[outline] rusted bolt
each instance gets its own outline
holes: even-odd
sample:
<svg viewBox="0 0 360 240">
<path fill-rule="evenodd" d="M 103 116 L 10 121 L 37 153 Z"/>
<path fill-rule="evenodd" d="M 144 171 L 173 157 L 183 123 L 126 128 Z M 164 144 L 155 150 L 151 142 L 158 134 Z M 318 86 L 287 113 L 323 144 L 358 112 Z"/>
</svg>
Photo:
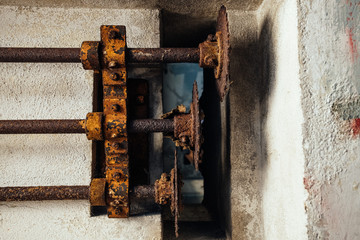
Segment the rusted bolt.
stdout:
<svg viewBox="0 0 360 240">
<path fill-rule="evenodd" d="M 112 110 L 118 112 L 122 109 L 121 108 L 119 104 L 113 104 L 112 106 Z"/>
<path fill-rule="evenodd" d="M 136 100 L 137 104 L 144 104 L 145 100 L 145 97 L 142 95 L 138 95 L 140 96 L 137 96 Z"/>
<path fill-rule="evenodd" d="M 117 150 L 119 150 L 121 147 L 120 143 L 116 142 L 115 141 L 112 145 L 113 148 Z"/>
<path fill-rule="evenodd" d="M 117 65 L 118 64 L 114 61 L 110 61 L 108 65 L 108 68 L 115 68 Z"/>
<path fill-rule="evenodd" d="M 122 175 L 118 172 L 117 172 L 113 174 L 113 178 L 116 180 L 120 180 L 121 176 Z"/>
<path fill-rule="evenodd" d="M 113 30 L 109 32 L 108 35 L 109 39 L 113 39 L 117 38 L 118 33 L 115 31 Z"/>
<path fill-rule="evenodd" d="M 110 76 L 111 79 L 115 81 L 119 80 L 119 74 L 117 73 L 111 73 Z"/>
</svg>

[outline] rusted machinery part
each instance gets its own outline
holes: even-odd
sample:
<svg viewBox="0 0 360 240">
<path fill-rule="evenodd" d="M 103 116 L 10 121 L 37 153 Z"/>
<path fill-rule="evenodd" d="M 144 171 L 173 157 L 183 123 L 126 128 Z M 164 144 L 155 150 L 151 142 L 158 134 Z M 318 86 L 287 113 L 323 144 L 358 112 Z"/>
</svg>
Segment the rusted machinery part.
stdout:
<svg viewBox="0 0 360 240">
<path fill-rule="evenodd" d="M 141 185 L 139 186 L 135 186 L 130 192 L 130 194 L 139 199 L 144 199 L 144 198 L 148 199 L 155 198 L 155 189 L 154 185 Z"/>
<path fill-rule="evenodd" d="M 174 130 L 174 121 L 171 119 L 136 119 L 138 120 L 129 121 L 128 127 L 128 131 L 131 132 L 173 132 Z"/>
<path fill-rule="evenodd" d="M 185 62 L 198 63 L 200 57 L 199 55 L 200 53 L 198 48 L 128 48 L 126 52 L 127 61 L 131 63 L 174 63 Z"/>
<path fill-rule="evenodd" d="M 222 102 L 227 93 L 229 88 L 229 61 L 230 47 L 229 36 L 228 21 L 227 16 L 226 9 L 223 5 L 219 12 L 217 20 L 216 31 L 215 35 L 209 34 L 207 40 L 199 44 L 200 56 L 199 65 L 204 68 L 214 68 L 214 75 L 216 80 L 217 92 Z"/>
<path fill-rule="evenodd" d="M 84 41 L 81 48 L 0 48 L 0 62 L 75 62 L 83 62 L 85 69 L 99 69 L 99 42 L 93 41 Z M 169 63 L 188 62 L 199 63 L 199 48 L 127 48 L 126 51 L 127 63 Z"/>
<path fill-rule="evenodd" d="M 86 120 L 77 119 L 67 120 L 63 119 L 55 120 L 54 119 L 48 120 L 0 120 L 0 134 L 34 134 L 79 133 L 87 133 L 89 140 L 103 140 L 101 125 L 102 127 L 102 113 L 89 113 Z M 174 132 L 174 121 L 171 119 L 137 119 L 130 121 L 128 128 L 128 132 Z"/>
<path fill-rule="evenodd" d="M 105 199 L 105 178 L 96 178 L 92 180 L 92 181 L 90 186 L 41 186 L 19 187 L 0 187 L 0 201 L 32 201 L 55 200 L 90 200 L 92 206 L 105 206 L 103 199 Z M 138 186 L 134 187 L 130 194 L 130 199 L 135 199 L 154 198 L 155 192 L 153 185 L 145 185 L 143 186 Z"/>
<path fill-rule="evenodd" d="M 194 81 L 193 87 L 192 98 L 192 102 L 190 108 L 190 113 L 185 113 L 172 111 L 168 116 L 174 115 L 174 123 L 175 127 L 174 130 L 174 137 L 175 145 L 180 147 L 183 149 L 190 149 L 193 153 L 193 164 L 196 170 L 199 170 L 200 156 L 200 150 L 202 137 L 201 134 L 201 121 L 199 103 L 198 90 L 196 81 Z"/>
<path fill-rule="evenodd" d="M 0 120 L 0 134 L 32 134 L 53 133 L 85 133 L 84 124 L 84 120 L 75 119 L 73 120 Z"/>
<path fill-rule="evenodd" d="M 226 9 L 223 5 L 219 11 L 216 28 L 216 36 L 218 44 L 219 50 L 219 62 L 218 66 L 214 70 L 216 81 L 217 90 L 221 101 L 223 101 L 229 89 L 230 85 L 229 77 L 230 65 L 230 35 L 229 31 L 227 14 Z"/>
<path fill-rule="evenodd" d="M 0 62 L 80 62 L 80 56 L 79 58 L 80 48 L 0 48 Z"/>
<path fill-rule="evenodd" d="M 178 218 L 182 209 L 181 190 L 183 184 L 177 166 L 177 151 L 175 148 L 174 167 L 170 172 L 170 174 L 163 173 L 159 179 L 155 181 L 155 187 L 154 185 L 155 193 L 155 202 L 161 205 L 165 205 L 170 203 L 170 208 L 171 212 L 175 219 L 175 235 L 178 236 Z"/>
<path fill-rule="evenodd" d="M 0 187 L 0 201 L 31 201 L 52 200 L 72 200 L 89 199 L 89 186 L 38 186 L 34 187 Z"/>
<path fill-rule="evenodd" d="M 200 111 L 199 104 L 198 89 L 196 81 L 194 81 L 192 93 L 191 113 L 192 119 L 192 129 L 191 127 L 192 135 L 192 139 L 193 155 L 193 159 L 194 165 L 196 170 L 199 170 L 200 155 L 201 135 L 201 126 Z"/>
</svg>

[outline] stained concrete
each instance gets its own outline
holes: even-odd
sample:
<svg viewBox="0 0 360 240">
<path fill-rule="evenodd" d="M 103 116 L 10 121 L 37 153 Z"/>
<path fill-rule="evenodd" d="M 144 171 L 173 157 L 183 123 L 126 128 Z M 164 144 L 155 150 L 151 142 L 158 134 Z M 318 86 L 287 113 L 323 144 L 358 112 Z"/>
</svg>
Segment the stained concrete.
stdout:
<svg viewBox="0 0 360 240">
<path fill-rule="evenodd" d="M 112 24 L 127 25 L 128 47 L 160 47 L 159 10 L 123 10 L 76 8 L 52 8 L 0 6 L 1 21 L 0 42 L 2 47 L 80 47 L 83 40 L 99 40 L 99 29 L 101 24 Z M 0 107 L 1 119 L 83 119 L 92 109 L 93 72 L 83 70 L 80 63 L 51 64 L 47 63 L 0 63 L 1 78 L 0 97 L 2 103 Z M 13 202 L 0 204 L 0 239 L 161 239 L 161 227 L 160 214 L 132 217 L 128 219 L 109 219 L 106 215 L 90 217 L 90 207 L 88 201 L 46 201 L 42 202 Z M 91 173 L 91 142 L 87 140 L 85 135 L 70 134 L 66 135 L 0 135 L 1 160 L 0 165 L 0 186 L 71 185 L 89 185 Z"/>
<path fill-rule="evenodd" d="M 302 94 L 302 105 L 305 119 L 303 127 L 304 135 L 303 145 L 305 157 L 304 185 L 309 195 L 305 205 L 307 214 L 309 239 L 360 239 L 360 224 L 359 177 L 360 167 L 359 162 L 360 148 L 358 132 L 358 125 L 355 119 L 343 119 L 344 112 L 333 111 L 334 104 L 351 102 L 359 96 L 359 66 L 360 62 L 358 45 L 360 38 L 358 23 L 360 19 L 359 10 L 360 1 L 299 1 L 299 30 L 300 70 Z"/>
</svg>

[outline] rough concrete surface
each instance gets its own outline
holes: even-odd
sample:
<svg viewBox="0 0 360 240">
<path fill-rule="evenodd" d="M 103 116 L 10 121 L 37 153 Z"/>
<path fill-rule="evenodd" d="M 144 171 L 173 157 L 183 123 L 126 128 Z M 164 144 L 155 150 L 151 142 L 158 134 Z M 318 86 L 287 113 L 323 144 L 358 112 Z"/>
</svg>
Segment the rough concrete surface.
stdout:
<svg viewBox="0 0 360 240">
<path fill-rule="evenodd" d="M 360 171 L 359 158 L 360 154 L 359 123 L 357 119 L 344 120 L 341 113 L 332 111 L 334 104 L 350 102 L 359 96 L 359 80 L 360 70 L 359 47 L 360 34 L 358 24 L 360 19 L 359 10 L 360 1 L 356 0 L 342 1 L 331 0 L 327 2 L 317 0 L 313 1 L 299 1 L 299 34 L 300 66 L 302 97 L 302 104 L 304 115 L 304 123 L 303 127 L 304 135 L 303 145 L 305 157 L 305 166 L 304 185 L 309 195 L 306 202 L 306 207 L 308 222 L 307 228 L 310 239 L 360 239 L 360 193 L 358 187 L 360 183 L 359 175 Z"/>
<path fill-rule="evenodd" d="M 160 42 L 159 23 L 159 10 L 123 10 L 75 8 L 52 8 L 0 6 L 0 47 L 80 47 L 82 40 L 100 40 L 99 27 L 103 24 L 112 24 L 127 25 L 128 47 L 158 47 Z M 1 78 L 0 95 L 1 100 L 0 111 L 0 119 L 70 119 L 85 118 L 86 114 L 92 111 L 92 72 L 83 70 L 81 64 L 13 63 L 0 63 Z M 42 202 L 0 203 L 0 239 L 161 239 L 161 226 L 160 215 L 132 217 L 128 219 L 108 219 L 107 216 L 90 217 L 90 207 L 88 201 L 46 201 Z M 91 172 L 91 142 L 87 140 L 85 135 L 0 135 L 1 160 L 0 165 L 0 186 L 69 185 L 89 185 Z"/>
</svg>

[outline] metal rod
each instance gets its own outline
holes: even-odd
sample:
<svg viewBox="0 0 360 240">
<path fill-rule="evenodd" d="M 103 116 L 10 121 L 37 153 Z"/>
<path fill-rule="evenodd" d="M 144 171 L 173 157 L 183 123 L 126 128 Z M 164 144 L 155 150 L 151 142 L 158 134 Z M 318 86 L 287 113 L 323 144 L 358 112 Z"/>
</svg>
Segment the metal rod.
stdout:
<svg viewBox="0 0 360 240">
<path fill-rule="evenodd" d="M 89 199 L 90 195 L 90 186 L 37 186 L 35 187 L 0 187 L 0 201 L 30 201 L 53 200 L 78 200 Z M 155 194 L 154 185 L 146 185 L 144 186 L 136 186 L 130 193 L 130 198 L 137 199 L 154 198 Z"/>
<path fill-rule="evenodd" d="M 33 133 L 31 134 L 42 133 L 85 133 L 85 129 L 83 128 L 84 120 L 0 120 L 0 134 L 26 134 Z"/>
<path fill-rule="evenodd" d="M 174 121 L 171 119 L 137 119 L 139 120 L 135 120 L 129 121 L 128 126 L 128 131 L 131 132 L 173 132 L 174 130 Z"/>
<path fill-rule="evenodd" d="M 51 200 L 72 200 L 89 199 L 90 193 L 89 186 L 39 186 L 35 187 L 0 187 L 0 201 L 30 201 Z"/>
<path fill-rule="evenodd" d="M 0 48 L 0 62 L 81 62 L 80 57 L 80 48 Z M 189 62 L 199 63 L 200 53 L 198 48 L 130 48 L 126 50 L 127 58 L 127 62 L 132 63 L 166 63 Z"/>
<path fill-rule="evenodd" d="M 79 56 L 80 52 L 80 48 L 0 48 L 0 62 L 81 62 Z"/>
<path fill-rule="evenodd" d="M 188 62 L 199 63 L 200 56 L 200 52 L 198 48 L 135 48 L 131 49 L 127 49 L 127 61 L 131 63 L 169 63 Z"/>
<path fill-rule="evenodd" d="M 0 134 L 27 134 L 68 133 L 85 133 L 85 120 L 74 119 L 76 120 L 0 120 Z M 133 120 L 129 122 L 128 127 L 129 132 L 174 132 L 174 124 L 173 120 L 169 119 L 139 119 L 137 120 Z"/>
</svg>

